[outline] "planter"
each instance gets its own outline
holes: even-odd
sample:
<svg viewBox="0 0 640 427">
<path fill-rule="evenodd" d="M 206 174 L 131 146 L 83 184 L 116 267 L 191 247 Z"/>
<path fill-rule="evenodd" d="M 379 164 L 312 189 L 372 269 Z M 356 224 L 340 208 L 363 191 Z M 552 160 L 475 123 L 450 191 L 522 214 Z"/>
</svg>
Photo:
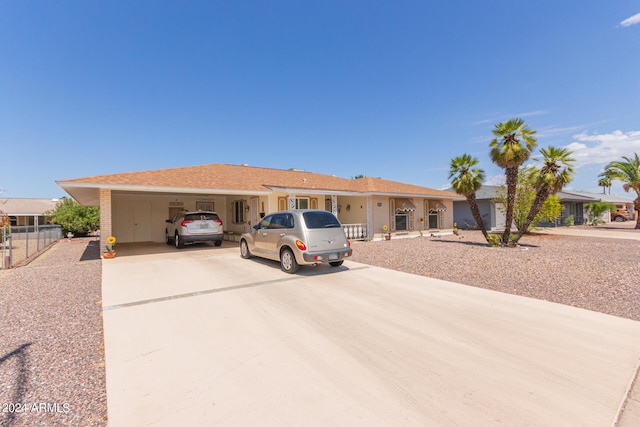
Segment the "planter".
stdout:
<svg viewBox="0 0 640 427">
<path fill-rule="evenodd" d="M 116 252 L 114 251 L 106 251 L 104 252 L 103 253 L 103 258 L 114 258 L 116 256 Z"/>
<path fill-rule="evenodd" d="M 385 234 L 384 236 L 385 240 L 389 240 L 391 239 L 391 235 L 389 234 Z"/>
</svg>

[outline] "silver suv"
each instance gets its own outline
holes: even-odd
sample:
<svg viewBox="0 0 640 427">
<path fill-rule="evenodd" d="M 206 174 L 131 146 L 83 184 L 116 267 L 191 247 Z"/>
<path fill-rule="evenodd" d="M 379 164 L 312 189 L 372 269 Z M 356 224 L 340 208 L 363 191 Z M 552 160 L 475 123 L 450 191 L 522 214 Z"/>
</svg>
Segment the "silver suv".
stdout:
<svg viewBox="0 0 640 427">
<path fill-rule="evenodd" d="M 342 265 L 344 258 L 351 256 L 352 250 L 340 223 L 332 213 L 320 210 L 292 210 L 278 212 L 268 215 L 251 228 L 249 232 L 242 234 L 240 244 L 240 250 L 242 258 L 249 258 L 253 255 L 269 259 L 280 261 L 282 271 L 289 273 L 297 272 L 299 265 L 313 265 L 323 263 L 328 263 L 334 267 Z"/>
<path fill-rule="evenodd" d="M 176 248 L 183 248 L 185 243 L 204 242 L 213 241 L 216 247 L 222 245 L 223 235 L 222 221 L 215 212 L 198 211 L 194 212 L 182 211 L 176 214 L 174 218 L 166 220 L 167 226 L 165 232 L 166 244 L 174 244 Z"/>
</svg>

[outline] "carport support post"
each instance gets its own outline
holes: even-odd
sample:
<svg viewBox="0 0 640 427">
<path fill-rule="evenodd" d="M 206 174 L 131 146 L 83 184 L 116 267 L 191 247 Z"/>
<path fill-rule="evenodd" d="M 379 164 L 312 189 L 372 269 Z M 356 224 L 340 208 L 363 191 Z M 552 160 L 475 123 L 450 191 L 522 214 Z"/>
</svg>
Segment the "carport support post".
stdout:
<svg viewBox="0 0 640 427">
<path fill-rule="evenodd" d="M 101 187 L 100 192 L 100 252 L 102 252 L 107 245 L 107 241 L 108 237 L 112 235 L 112 216 L 111 193 L 111 189 L 102 189 Z"/>
</svg>

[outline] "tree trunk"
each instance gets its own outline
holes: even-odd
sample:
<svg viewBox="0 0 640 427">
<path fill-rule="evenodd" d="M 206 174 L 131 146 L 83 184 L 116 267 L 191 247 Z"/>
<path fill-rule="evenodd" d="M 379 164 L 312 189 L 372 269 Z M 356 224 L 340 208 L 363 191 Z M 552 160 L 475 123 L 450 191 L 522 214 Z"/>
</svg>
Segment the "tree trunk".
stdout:
<svg viewBox="0 0 640 427">
<path fill-rule="evenodd" d="M 487 242 L 489 242 L 488 235 L 481 216 L 476 200 L 475 192 L 466 195 L 467 200 L 472 214 L 478 226 L 482 232 Z"/>
<path fill-rule="evenodd" d="M 525 221 L 516 238 L 512 243 L 514 245 L 519 241 L 521 237 L 525 234 L 537 215 L 538 215 L 549 196 L 549 192 L 545 189 L 540 189 L 536 194 L 536 196 Z"/>
<path fill-rule="evenodd" d="M 640 229 L 640 194 L 639 197 L 634 200 L 634 208 L 636 216 L 636 224 L 635 229 Z"/>
<path fill-rule="evenodd" d="M 507 199 L 507 203 L 505 223 L 505 229 L 502 238 L 502 245 L 505 246 L 508 244 L 512 225 L 515 203 L 516 188 L 518 175 L 518 168 L 507 168 L 506 171 Z"/>
</svg>

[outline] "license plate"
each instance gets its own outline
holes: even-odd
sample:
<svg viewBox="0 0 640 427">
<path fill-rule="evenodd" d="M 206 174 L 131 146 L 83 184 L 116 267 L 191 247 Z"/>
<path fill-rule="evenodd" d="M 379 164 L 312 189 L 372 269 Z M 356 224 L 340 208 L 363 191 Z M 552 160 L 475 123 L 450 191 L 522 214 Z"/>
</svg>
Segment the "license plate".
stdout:
<svg viewBox="0 0 640 427">
<path fill-rule="evenodd" d="M 201 223 L 200 225 L 200 229 L 207 229 L 209 228 L 209 224 L 207 223 Z"/>
<path fill-rule="evenodd" d="M 330 261 L 334 260 L 338 260 L 339 258 L 339 254 L 335 254 L 335 253 L 333 254 L 329 254 L 328 258 Z"/>
</svg>

